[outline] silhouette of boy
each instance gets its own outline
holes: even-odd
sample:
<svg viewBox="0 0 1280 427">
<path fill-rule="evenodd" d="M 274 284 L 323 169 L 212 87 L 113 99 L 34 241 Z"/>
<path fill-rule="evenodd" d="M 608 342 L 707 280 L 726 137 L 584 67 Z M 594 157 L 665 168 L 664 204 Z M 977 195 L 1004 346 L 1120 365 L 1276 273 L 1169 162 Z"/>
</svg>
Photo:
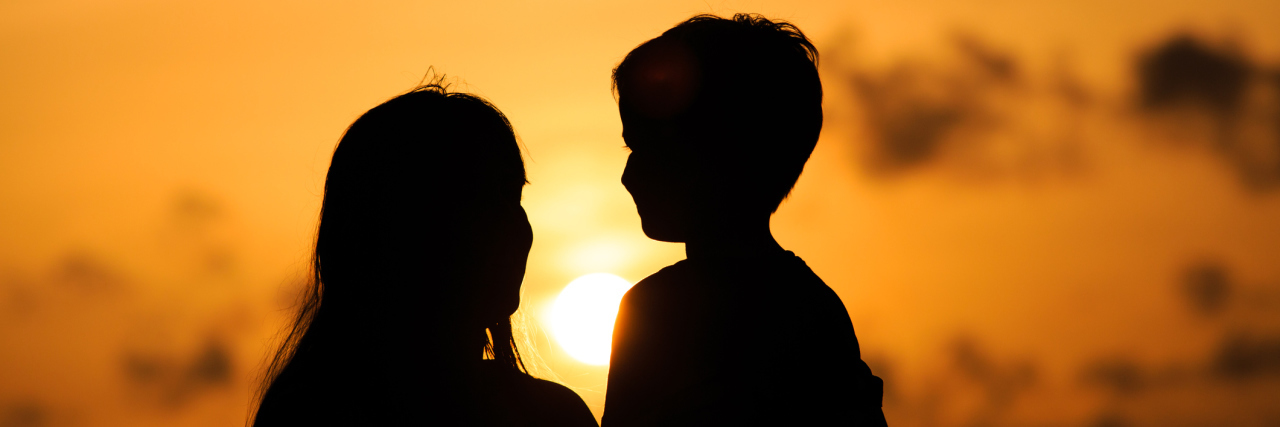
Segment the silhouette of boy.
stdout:
<svg viewBox="0 0 1280 427">
<path fill-rule="evenodd" d="M 795 183 L 817 141 L 822 122 L 821 95 L 816 49 L 795 25 L 741 13 L 730 20 L 706 14 L 693 17 L 631 51 L 613 73 L 626 144 L 632 150 L 621 181 L 634 198 L 645 234 L 656 240 L 685 243 L 687 258 L 640 281 L 623 298 L 615 328 L 603 427 L 675 425 L 886 425 L 881 408 L 882 383 L 860 358 L 858 342 L 843 302 L 803 261 L 774 241 L 769 226 L 770 217 Z"/>
</svg>

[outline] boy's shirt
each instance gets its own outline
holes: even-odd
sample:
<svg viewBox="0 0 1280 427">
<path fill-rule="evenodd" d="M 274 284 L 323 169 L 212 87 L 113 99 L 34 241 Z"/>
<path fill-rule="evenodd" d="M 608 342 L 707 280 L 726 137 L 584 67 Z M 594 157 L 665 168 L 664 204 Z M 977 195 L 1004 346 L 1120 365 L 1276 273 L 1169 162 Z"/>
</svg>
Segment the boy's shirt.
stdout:
<svg viewBox="0 0 1280 427">
<path fill-rule="evenodd" d="M 615 328 L 603 427 L 690 425 L 832 425 L 885 426 L 881 405 L 883 385 L 862 360 L 850 318 L 841 300 L 802 260 L 790 252 L 780 252 L 773 256 L 748 258 L 683 260 L 637 283 L 623 298 Z"/>
</svg>

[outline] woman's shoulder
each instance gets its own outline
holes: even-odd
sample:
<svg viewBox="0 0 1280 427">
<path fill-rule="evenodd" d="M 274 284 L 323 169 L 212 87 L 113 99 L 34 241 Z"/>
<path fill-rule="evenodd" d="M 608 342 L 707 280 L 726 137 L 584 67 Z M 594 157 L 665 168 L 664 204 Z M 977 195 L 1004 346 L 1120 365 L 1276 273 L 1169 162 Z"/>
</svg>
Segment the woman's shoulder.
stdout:
<svg viewBox="0 0 1280 427">
<path fill-rule="evenodd" d="M 579 395 L 568 387 L 552 381 L 536 378 L 529 376 L 530 389 L 532 397 L 550 407 L 562 408 L 567 413 L 576 413 L 594 421 L 594 417 L 585 403 Z"/>
<path fill-rule="evenodd" d="M 583 400 L 572 390 L 562 384 L 533 377 L 517 371 L 511 371 L 506 374 L 495 376 L 499 383 L 494 385 L 509 393 L 506 400 L 515 412 L 513 419 L 529 421 L 524 425 L 569 426 L 598 426 L 595 418 Z M 490 363 L 489 369 L 509 370 L 509 368 Z"/>
</svg>

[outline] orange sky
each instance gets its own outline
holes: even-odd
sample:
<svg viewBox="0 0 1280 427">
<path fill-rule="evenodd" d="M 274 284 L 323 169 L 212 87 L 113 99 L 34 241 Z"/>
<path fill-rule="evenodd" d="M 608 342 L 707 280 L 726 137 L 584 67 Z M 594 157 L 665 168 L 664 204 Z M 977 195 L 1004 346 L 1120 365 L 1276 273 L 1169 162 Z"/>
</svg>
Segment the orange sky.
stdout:
<svg viewBox="0 0 1280 427">
<path fill-rule="evenodd" d="M 456 78 L 457 87 L 489 98 L 508 115 L 526 147 L 530 182 L 524 203 L 536 233 L 522 307 L 545 369 L 579 392 L 599 416 L 606 369 L 572 361 L 538 328 L 550 300 L 573 277 L 607 271 L 634 281 L 683 257 L 682 247 L 647 240 L 619 178 L 626 157 L 608 74 L 628 50 L 694 13 L 758 12 L 797 23 L 822 50 L 827 121 L 822 140 L 796 190 L 773 221 L 780 243 L 802 256 L 846 300 L 871 368 L 884 371 L 904 403 L 886 410 L 895 425 L 927 425 L 913 410 L 957 337 L 971 337 L 999 360 L 1035 360 L 1045 396 L 1080 395 L 1057 403 L 1026 403 L 1048 418 L 1073 423 L 1088 419 L 1099 403 L 1072 388 L 1082 364 L 1121 353 L 1150 364 L 1189 363 L 1209 357 L 1222 328 L 1188 317 L 1177 287 L 1187 265 L 1207 259 L 1226 265 L 1246 294 L 1272 295 L 1280 285 L 1280 192 L 1248 192 L 1222 163 L 1201 149 L 1165 147 L 1166 134 L 1143 123 L 1131 107 L 1133 54 L 1185 28 L 1240 48 L 1263 63 L 1280 64 L 1280 2 L 1061 2 L 1054 5 L 990 0 L 967 2 L 478 2 L 458 3 L 58 1 L 0 6 L 0 265 L 0 423 L 31 406 L 41 408 L 48 425 L 223 425 L 241 421 L 254 375 L 286 311 L 290 287 L 308 252 L 328 157 L 342 132 L 361 112 L 417 84 L 429 68 Z M 894 178 L 877 178 L 861 168 L 868 133 L 848 78 L 855 70 L 874 75 L 905 61 L 948 67 L 946 38 L 957 32 L 974 34 L 1019 60 L 1029 89 L 1009 95 L 1017 127 L 1033 138 L 1061 131 L 1054 102 L 1037 92 L 1063 62 L 1095 100 L 1070 126 L 1086 159 L 1079 171 L 998 174 L 973 181 L 946 161 Z M 230 384 L 197 388 L 174 404 L 161 383 L 127 379 L 119 367 L 135 353 L 180 366 L 211 342 L 228 349 L 234 361 Z M 95 278 L 76 277 L 75 263 L 87 263 Z M 1221 321 L 1276 326 L 1273 318 Z"/>
</svg>

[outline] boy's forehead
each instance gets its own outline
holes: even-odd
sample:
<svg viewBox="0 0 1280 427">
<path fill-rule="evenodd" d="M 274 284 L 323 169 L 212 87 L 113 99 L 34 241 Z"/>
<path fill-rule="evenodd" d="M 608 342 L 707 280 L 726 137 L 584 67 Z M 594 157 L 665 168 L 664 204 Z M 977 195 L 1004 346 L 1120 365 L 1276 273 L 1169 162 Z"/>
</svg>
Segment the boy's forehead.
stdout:
<svg viewBox="0 0 1280 427">
<path fill-rule="evenodd" d="M 677 41 L 656 39 L 640 47 L 633 55 L 620 83 L 620 101 L 628 104 L 638 113 L 649 118 L 661 119 L 673 117 L 686 110 L 696 96 L 701 74 L 697 59 L 688 47 Z"/>
</svg>

